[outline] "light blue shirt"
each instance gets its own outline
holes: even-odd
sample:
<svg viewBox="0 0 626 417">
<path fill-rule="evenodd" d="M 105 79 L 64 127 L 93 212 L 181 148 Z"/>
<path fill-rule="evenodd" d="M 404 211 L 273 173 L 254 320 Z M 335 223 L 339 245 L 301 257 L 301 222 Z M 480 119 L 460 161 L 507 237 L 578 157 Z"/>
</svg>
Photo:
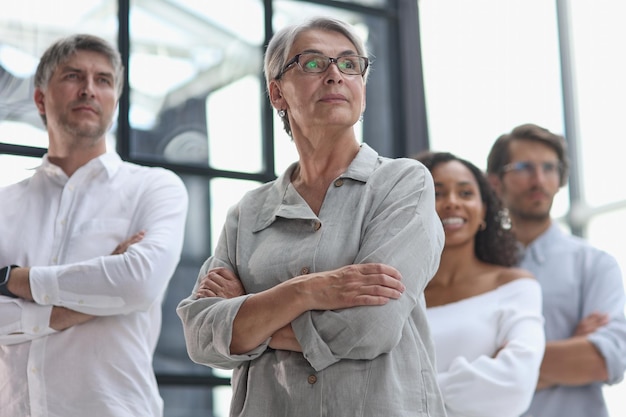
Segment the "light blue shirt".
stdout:
<svg viewBox="0 0 626 417">
<path fill-rule="evenodd" d="M 565 339 L 571 337 L 580 321 L 593 312 L 607 313 L 610 317 L 610 323 L 591 334 L 588 338 L 605 358 L 608 375 L 608 385 L 622 381 L 626 367 L 626 319 L 624 314 L 625 298 L 621 271 L 615 259 L 607 253 L 592 246 L 586 240 L 565 233 L 555 221 L 548 230 L 529 245 L 525 251 L 520 266 L 532 272 L 541 283 L 543 294 L 543 308 L 547 341 Z M 602 391 L 602 382 L 579 386 L 558 386 L 537 392 L 525 417 L 609 417 Z"/>
<path fill-rule="evenodd" d="M 230 299 L 212 298 L 196 299 L 192 296 L 182 301 L 177 310 L 184 327 L 187 346 L 192 360 L 210 366 L 233 370 L 231 416 L 314 417 L 406 417 L 445 416 L 441 395 L 437 386 L 433 348 L 425 314 L 424 288 L 437 270 L 444 241 L 443 229 L 435 210 L 433 180 L 427 169 L 415 160 L 383 158 L 365 144 L 347 170 L 329 186 L 318 217 L 289 182 L 294 164 L 278 179 L 249 193 L 230 211 L 214 255 L 201 268 L 199 279 L 211 268 L 225 265 L 239 276 L 248 294 L 263 291 L 295 276 L 334 269 L 351 264 L 380 262 L 394 266 L 401 272 L 406 290 L 400 298 L 379 306 L 367 306 L 328 311 L 307 311 L 291 323 L 304 353 L 270 349 L 266 343 L 243 355 L 231 355 L 229 348 L 234 317 L 247 296 Z"/>
</svg>

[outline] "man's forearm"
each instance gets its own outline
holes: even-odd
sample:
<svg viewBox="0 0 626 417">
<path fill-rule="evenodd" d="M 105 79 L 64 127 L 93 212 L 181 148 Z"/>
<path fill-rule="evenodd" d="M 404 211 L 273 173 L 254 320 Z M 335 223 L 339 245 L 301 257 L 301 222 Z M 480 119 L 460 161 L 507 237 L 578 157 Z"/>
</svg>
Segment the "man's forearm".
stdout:
<svg viewBox="0 0 626 417">
<path fill-rule="evenodd" d="M 540 379 L 543 385 L 582 385 L 599 381 L 605 381 L 608 377 L 605 360 L 593 344 L 584 336 L 577 336 L 568 339 L 553 341 L 547 343 L 540 371 Z"/>
<path fill-rule="evenodd" d="M 10 278 L 7 285 L 7 289 L 20 298 L 30 301 L 33 301 L 30 285 L 29 277 L 30 267 L 20 267 L 11 269 Z"/>
<path fill-rule="evenodd" d="M 94 318 L 95 316 L 79 312 L 58 306 L 53 306 L 50 315 L 49 327 L 55 330 L 60 331 L 76 325 L 84 323 Z M 7 287 L 7 289 L 20 298 L 30 301 L 34 301 L 30 283 L 30 267 L 18 267 L 11 270 L 10 278 Z M 119 255 L 125 253 L 131 245 L 138 243 L 145 237 L 145 231 L 141 230 L 119 244 L 110 255 Z"/>
<path fill-rule="evenodd" d="M 60 331 L 76 325 L 81 324 L 90 320 L 94 318 L 95 316 L 90 315 L 78 312 L 62 307 L 54 306 L 51 313 L 49 327 L 55 330 Z"/>
</svg>

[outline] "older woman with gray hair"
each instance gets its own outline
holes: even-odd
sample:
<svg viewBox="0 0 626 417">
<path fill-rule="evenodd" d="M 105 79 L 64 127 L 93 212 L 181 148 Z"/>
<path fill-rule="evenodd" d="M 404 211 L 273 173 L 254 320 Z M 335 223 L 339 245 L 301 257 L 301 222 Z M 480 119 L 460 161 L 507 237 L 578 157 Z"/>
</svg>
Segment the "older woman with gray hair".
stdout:
<svg viewBox="0 0 626 417">
<path fill-rule="evenodd" d="M 283 416 L 287 417 L 340 416 L 380 417 L 446 416 L 435 376 L 433 349 L 425 314 L 424 289 L 437 269 L 444 239 L 441 223 L 435 211 L 433 181 L 427 169 L 414 159 L 387 159 L 357 140 L 354 128 L 365 108 L 365 88 L 369 62 L 365 46 L 350 25 L 331 18 L 318 18 L 281 30 L 270 40 L 264 60 L 268 94 L 300 156 L 279 178 L 246 194 L 230 211 L 215 252 L 202 267 L 193 293 L 181 302 L 177 311 L 182 320 L 189 354 L 193 361 L 216 368 L 233 369 L 231 416 Z"/>
</svg>

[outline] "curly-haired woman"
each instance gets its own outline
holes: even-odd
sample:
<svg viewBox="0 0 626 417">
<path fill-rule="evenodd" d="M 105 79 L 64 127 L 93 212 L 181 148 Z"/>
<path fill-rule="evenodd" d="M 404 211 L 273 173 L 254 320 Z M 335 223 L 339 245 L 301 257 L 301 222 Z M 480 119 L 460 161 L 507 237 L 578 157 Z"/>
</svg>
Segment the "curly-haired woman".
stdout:
<svg viewBox="0 0 626 417">
<path fill-rule="evenodd" d="M 445 243 L 438 271 L 425 289 L 428 321 L 431 327 L 436 349 L 438 380 L 449 417 L 516 417 L 527 409 L 535 389 L 545 345 L 542 311 L 542 297 L 539 285 L 530 272 L 515 267 L 518 252 L 506 213 L 483 173 L 473 163 L 446 152 L 427 152 L 414 156 L 431 171 L 435 185 L 436 209 L 444 227 Z"/>
</svg>

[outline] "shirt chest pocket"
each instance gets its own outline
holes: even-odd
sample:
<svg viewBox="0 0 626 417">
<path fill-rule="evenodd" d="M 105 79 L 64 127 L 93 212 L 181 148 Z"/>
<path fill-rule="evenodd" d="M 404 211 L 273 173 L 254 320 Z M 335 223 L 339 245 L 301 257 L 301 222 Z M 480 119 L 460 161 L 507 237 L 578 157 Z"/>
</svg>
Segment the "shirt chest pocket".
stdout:
<svg viewBox="0 0 626 417">
<path fill-rule="evenodd" d="M 130 237 L 130 221 L 126 219 L 112 218 L 105 218 L 103 219 L 95 219 L 87 221 L 76 227 L 71 236 L 69 242 L 67 249 L 67 261 L 68 263 L 81 261 L 101 256 L 110 255 L 121 242 Z"/>
</svg>

